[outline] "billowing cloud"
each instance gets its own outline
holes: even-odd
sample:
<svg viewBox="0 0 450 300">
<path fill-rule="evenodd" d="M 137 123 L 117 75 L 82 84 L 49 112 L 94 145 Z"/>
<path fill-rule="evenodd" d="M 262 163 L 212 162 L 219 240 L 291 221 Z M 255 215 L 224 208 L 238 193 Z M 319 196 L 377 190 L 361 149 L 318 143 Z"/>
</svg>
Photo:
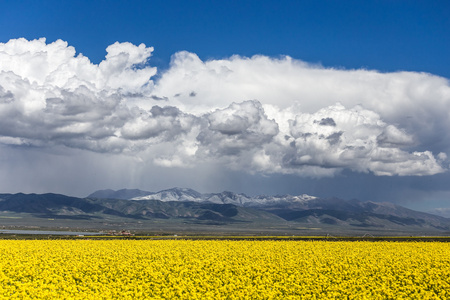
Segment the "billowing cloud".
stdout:
<svg viewBox="0 0 450 300">
<path fill-rule="evenodd" d="M 252 150 L 260 148 L 271 141 L 275 135 L 279 132 L 277 124 L 274 120 L 269 120 L 265 114 L 261 104 L 257 101 L 247 101 L 240 103 L 233 103 L 225 109 L 218 109 L 206 115 L 205 116 L 209 124 L 207 130 L 203 131 L 197 138 L 205 148 L 209 151 L 213 148 L 217 151 L 219 156 L 237 154 L 242 150 Z"/>
<path fill-rule="evenodd" d="M 221 60 L 202 61 L 194 53 L 180 52 L 175 54 L 169 69 L 160 75 L 156 82 L 152 79 L 157 72 L 149 59 L 154 48 L 127 43 L 116 43 L 108 47 L 105 60 L 96 66 L 61 39 L 47 45 L 45 39 L 33 40 L 18 39 L 0 44 L 0 141 L 3 151 L 9 147 L 37 147 L 43 151 L 56 147 L 63 147 L 96 153 L 110 153 L 135 159 L 161 167 L 191 167 L 201 164 L 212 164 L 247 172 L 294 174 L 305 176 L 331 176 L 345 169 L 382 175 L 433 175 L 448 170 L 447 154 L 450 148 L 450 87 L 447 79 L 428 74 L 411 72 L 383 73 L 365 70 L 335 70 L 312 65 L 287 57 L 275 59 L 263 56 L 248 58 L 237 56 Z"/>
<path fill-rule="evenodd" d="M 371 171 L 376 174 L 385 175 L 432 174 L 442 172 L 441 168 L 433 160 L 431 168 L 428 161 L 434 157 L 424 154 L 423 159 L 418 159 L 416 155 L 401 150 L 400 148 L 412 145 L 413 141 L 412 137 L 401 131 L 392 125 L 388 125 L 380 119 L 378 114 L 358 106 L 348 110 L 340 104 L 322 109 L 313 114 L 305 114 L 297 115 L 295 119 L 290 122 L 292 140 L 291 145 L 293 149 L 291 155 L 286 157 L 286 164 L 293 166 L 297 165 L 301 166 L 306 165 L 321 167 L 330 169 L 347 168 L 364 172 Z M 410 165 L 412 170 L 407 170 Z"/>
<path fill-rule="evenodd" d="M 76 55 L 75 48 L 68 46 L 68 43 L 60 40 L 47 44 L 45 38 L 29 41 L 22 38 L 0 44 L 0 51 L 1 71 L 13 73 L 36 88 L 51 93 L 63 89 L 72 90 L 84 85 L 91 89 L 110 91 L 120 91 L 126 93 L 139 92 L 152 85 L 151 77 L 156 74 L 156 68 L 152 68 L 147 65 L 147 62 L 154 48 L 148 48 L 143 44 L 136 46 L 129 43 L 116 43 L 106 48 L 107 54 L 105 60 L 98 65 L 92 64 L 89 59 L 81 54 Z"/>
</svg>

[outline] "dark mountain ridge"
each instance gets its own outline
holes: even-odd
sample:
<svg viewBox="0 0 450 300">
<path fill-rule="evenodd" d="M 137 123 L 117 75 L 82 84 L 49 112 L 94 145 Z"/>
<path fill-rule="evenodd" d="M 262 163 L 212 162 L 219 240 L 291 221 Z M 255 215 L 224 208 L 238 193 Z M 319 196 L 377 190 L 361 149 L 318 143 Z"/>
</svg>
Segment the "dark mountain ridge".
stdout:
<svg viewBox="0 0 450 300">
<path fill-rule="evenodd" d="M 129 224 L 139 224 L 143 226 L 149 222 L 157 222 L 158 226 L 179 220 L 179 226 L 187 224 L 227 226 L 233 224 L 234 228 L 242 227 L 243 232 L 247 226 L 271 228 L 275 231 L 296 228 L 329 228 L 337 230 L 354 230 L 363 229 L 391 231 L 432 232 L 442 233 L 450 231 L 450 219 L 409 209 L 389 203 L 362 202 L 358 200 L 345 200 L 336 198 L 324 199 L 306 195 L 263 196 L 251 197 L 230 192 L 203 194 L 191 189 L 174 188 L 157 192 L 124 189 L 119 191 L 107 190 L 98 191 L 85 198 L 72 197 L 59 194 L 0 194 L 0 214 L 29 214 L 34 218 L 68 220 L 95 220 L 99 222 L 116 219 L 125 220 Z"/>
<path fill-rule="evenodd" d="M 275 214 L 287 220 L 295 220 L 303 218 L 306 216 L 314 216 L 318 217 L 326 214 L 341 221 L 354 219 L 360 222 L 370 220 L 370 218 L 379 218 L 394 221 L 400 224 L 403 218 L 404 224 L 423 224 L 430 222 L 438 226 L 449 223 L 450 219 L 426 213 L 413 210 L 387 202 L 382 203 L 374 202 L 363 202 L 355 199 L 347 200 L 336 198 L 319 198 L 303 194 L 298 196 L 286 195 L 266 196 L 262 195 L 254 197 L 250 197 L 244 194 L 237 194 L 232 192 L 226 191 L 219 193 L 207 193 L 203 194 L 191 189 L 179 188 L 175 188 L 156 192 L 152 192 L 137 190 L 120 190 L 115 192 L 111 190 L 109 194 L 110 198 L 126 199 L 132 199 L 142 201 L 145 199 L 150 199 L 162 201 L 189 201 L 203 203 L 233 204 L 237 206 L 254 208 Z M 99 194 L 102 191 L 97 191 L 87 197 L 92 197 Z M 417 220 L 415 223 L 411 220 Z"/>
</svg>

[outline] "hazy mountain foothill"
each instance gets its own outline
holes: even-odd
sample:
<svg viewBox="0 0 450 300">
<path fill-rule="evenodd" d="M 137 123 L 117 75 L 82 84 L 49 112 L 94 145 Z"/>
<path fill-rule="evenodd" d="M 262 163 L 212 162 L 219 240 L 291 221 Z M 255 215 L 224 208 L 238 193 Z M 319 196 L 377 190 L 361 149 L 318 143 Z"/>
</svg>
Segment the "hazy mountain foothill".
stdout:
<svg viewBox="0 0 450 300">
<path fill-rule="evenodd" d="M 254 235 L 335 235 L 345 236 L 380 235 L 388 236 L 411 235 L 415 236 L 434 235 L 448 235 L 450 231 L 450 219 L 409 209 L 389 203 L 363 202 L 356 200 L 345 200 L 336 198 L 324 199 L 306 195 L 260 196 L 252 197 L 231 192 L 211 193 L 203 194 L 191 189 L 174 188 L 157 192 L 149 192 L 136 189 L 108 190 L 99 190 L 84 198 L 80 198 L 57 194 L 0 194 L 0 229 L 21 229 L 96 230 L 100 231 L 117 230 L 129 230 L 140 233 L 157 234 L 225 234 Z"/>
</svg>

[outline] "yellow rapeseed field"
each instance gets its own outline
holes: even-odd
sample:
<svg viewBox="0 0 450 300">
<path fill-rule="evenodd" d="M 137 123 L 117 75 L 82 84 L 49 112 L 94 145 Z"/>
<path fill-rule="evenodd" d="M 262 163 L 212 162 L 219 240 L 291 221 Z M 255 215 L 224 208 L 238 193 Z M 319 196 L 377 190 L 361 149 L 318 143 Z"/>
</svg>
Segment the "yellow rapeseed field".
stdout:
<svg viewBox="0 0 450 300">
<path fill-rule="evenodd" d="M 338 242 L 316 241 L 252 241 L 126 240 L 0 240 L 0 298 L 5 299 L 241 299 L 450 299 L 450 244 L 431 242 Z"/>
</svg>

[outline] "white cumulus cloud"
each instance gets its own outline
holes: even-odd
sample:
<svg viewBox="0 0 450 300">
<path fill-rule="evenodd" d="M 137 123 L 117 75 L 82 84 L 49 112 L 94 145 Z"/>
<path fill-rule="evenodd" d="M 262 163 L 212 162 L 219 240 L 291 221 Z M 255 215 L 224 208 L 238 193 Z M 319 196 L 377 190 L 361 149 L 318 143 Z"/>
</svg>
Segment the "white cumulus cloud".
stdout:
<svg viewBox="0 0 450 300">
<path fill-rule="evenodd" d="M 246 57 L 234 56 L 227 59 L 203 61 L 194 53 L 182 52 L 174 54 L 170 68 L 154 81 L 157 70 L 151 66 L 152 46 L 116 43 L 108 47 L 105 59 L 97 65 L 60 39 L 50 44 L 44 39 L 34 40 L 16 39 L 0 45 L 0 142 L 3 150 L 14 147 L 38 147 L 42 151 L 60 146 L 96 153 L 111 153 L 164 167 L 191 167 L 201 164 L 212 164 L 247 172 L 294 174 L 306 176 L 331 176 L 345 169 L 382 175 L 431 175 L 444 172 L 448 169 L 447 155 L 450 147 L 450 87 L 447 79 L 428 74 L 411 72 L 383 73 L 365 70 L 336 70 L 308 64 L 288 57 L 272 58 L 264 56 Z"/>
</svg>

